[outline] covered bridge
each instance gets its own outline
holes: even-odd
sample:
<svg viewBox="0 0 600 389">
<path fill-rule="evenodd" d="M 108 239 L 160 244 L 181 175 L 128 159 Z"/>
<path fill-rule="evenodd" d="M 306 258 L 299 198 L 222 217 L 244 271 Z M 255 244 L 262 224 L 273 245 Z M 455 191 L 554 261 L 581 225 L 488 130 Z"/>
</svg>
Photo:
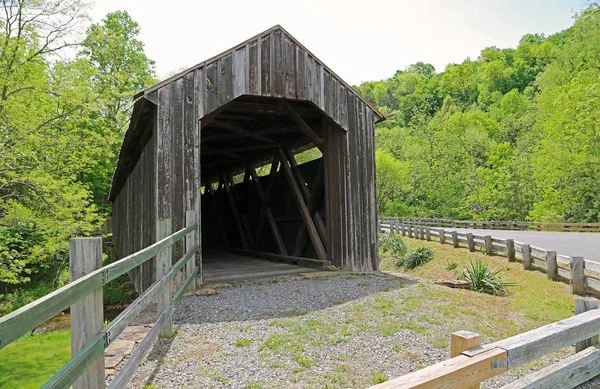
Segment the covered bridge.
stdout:
<svg viewBox="0 0 600 389">
<path fill-rule="evenodd" d="M 281 27 L 276 26 L 215 57 L 203 62 L 136 95 L 131 121 L 123 143 L 110 195 L 113 206 L 113 237 L 118 256 L 122 257 L 148 246 L 165 234 L 164 227 L 173 232 L 198 219 L 201 223 L 195 239 L 203 245 L 196 263 L 202 267 L 202 253 L 212 248 L 301 264 L 331 264 L 344 270 L 365 271 L 378 269 L 374 142 L 374 124 L 386 118 Z M 150 262 L 134 275 L 138 287 L 143 289 L 154 281 L 155 270 Z M 293 155 L 316 146 L 323 157 L 300 165 Z M 185 248 L 182 243 L 173 247 L 173 259 L 180 258 Z"/>
</svg>

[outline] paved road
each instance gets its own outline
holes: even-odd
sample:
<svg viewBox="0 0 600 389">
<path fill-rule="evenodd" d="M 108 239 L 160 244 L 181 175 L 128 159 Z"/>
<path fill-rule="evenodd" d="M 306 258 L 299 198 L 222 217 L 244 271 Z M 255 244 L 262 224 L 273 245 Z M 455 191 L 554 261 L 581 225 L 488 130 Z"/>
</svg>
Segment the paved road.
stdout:
<svg viewBox="0 0 600 389">
<path fill-rule="evenodd" d="M 600 233 L 555 232 L 518 231 L 498 230 L 494 230 L 451 228 L 443 228 L 448 231 L 456 230 L 460 232 L 470 232 L 477 235 L 490 235 L 494 237 L 505 239 L 513 239 L 517 241 L 550 250 L 555 250 L 560 254 L 572 256 L 583 256 L 585 259 L 600 262 Z"/>
</svg>

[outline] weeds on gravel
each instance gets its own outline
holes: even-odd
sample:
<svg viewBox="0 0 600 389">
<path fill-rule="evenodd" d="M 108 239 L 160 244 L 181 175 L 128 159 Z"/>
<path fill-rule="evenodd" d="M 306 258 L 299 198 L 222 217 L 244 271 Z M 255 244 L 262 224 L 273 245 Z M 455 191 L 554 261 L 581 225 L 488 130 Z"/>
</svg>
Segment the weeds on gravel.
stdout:
<svg viewBox="0 0 600 389">
<path fill-rule="evenodd" d="M 211 377 L 212 379 L 221 383 L 225 385 L 229 384 L 231 380 L 221 374 L 216 374 Z"/>
<path fill-rule="evenodd" d="M 235 342 L 235 346 L 238 347 L 244 347 L 249 345 L 253 342 L 252 341 L 248 339 L 242 338 L 243 339 L 239 339 Z"/>
<path fill-rule="evenodd" d="M 372 381 L 375 385 L 376 384 L 382 383 L 388 380 L 387 376 L 384 374 L 380 372 L 378 372 L 372 374 Z"/>
<path fill-rule="evenodd" d="M 470 266 L 463 271 L 462 277 L 469 282 L 471 290 L 498 296 L 506 296 L 510 293 L 508 288 L 514 286 L 515 284 L 504 280 L 499 274 L 503 269 L 492 270 L 487 262 L 478 260 L 474 262 L 470 260 Z"/>
<path fill-rule="evenodd" d="M 247 389 L 261 389 L 264 387 L 255 381 L 247 381 L 245 384 L 244 388 Z"/>
<path fill-rule="evenodd" d="M 313 361 L 303 354 L 294 354 L 293 358 L 301 367 L 306 368 L 312 367 L 313 363 Z"/>
</svg>

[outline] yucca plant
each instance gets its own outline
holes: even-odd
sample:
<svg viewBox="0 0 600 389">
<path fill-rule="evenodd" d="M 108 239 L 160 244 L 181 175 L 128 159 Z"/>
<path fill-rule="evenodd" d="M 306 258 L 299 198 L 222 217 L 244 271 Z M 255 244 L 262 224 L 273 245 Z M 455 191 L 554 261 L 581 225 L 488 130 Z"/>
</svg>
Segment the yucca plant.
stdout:
<svg viewBox="0 0 600 389">
<path fill-rule="evenodd" d="M 470 266 L 463 271 L 462 278 L 469 282 L 471 290 L 498 296 L 507 296 L 509 292 L 508 288 L 514 286 L 514 283 L 505 281 L 499 274 L 503 269 L 498 269 L 496 270 L 490 269 L 489 263 L 478 260 L 476 262 L 470 261 Z"/>
</svg>

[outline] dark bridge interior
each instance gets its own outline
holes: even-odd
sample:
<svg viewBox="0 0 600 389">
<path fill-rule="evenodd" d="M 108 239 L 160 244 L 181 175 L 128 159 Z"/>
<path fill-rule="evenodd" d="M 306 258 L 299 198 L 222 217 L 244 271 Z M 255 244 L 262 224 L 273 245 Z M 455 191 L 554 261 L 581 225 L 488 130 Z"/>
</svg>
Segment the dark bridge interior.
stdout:
<svg viewBox="0 0 600 389">
<path fill-rule="evenodd" d="M 299 165 L 294 155 L 314 147 L 316 143 L 322 146 L 325 135 L 322 124 L 326 117 L 310 103 L 282 99 L 251 96 L 241 96 L 201 120 L 201 159 L 202 195 L 201 199 L 203 248 L 232 248 L 244 253 L 273 258 L 306 265 L 323 265 L 327 259 L 327 241 L 323 157 Z"/>
</svg>

